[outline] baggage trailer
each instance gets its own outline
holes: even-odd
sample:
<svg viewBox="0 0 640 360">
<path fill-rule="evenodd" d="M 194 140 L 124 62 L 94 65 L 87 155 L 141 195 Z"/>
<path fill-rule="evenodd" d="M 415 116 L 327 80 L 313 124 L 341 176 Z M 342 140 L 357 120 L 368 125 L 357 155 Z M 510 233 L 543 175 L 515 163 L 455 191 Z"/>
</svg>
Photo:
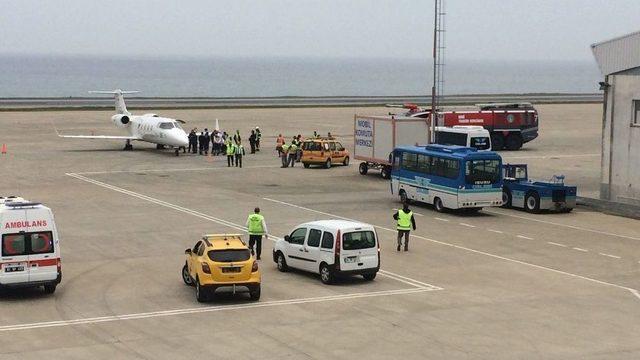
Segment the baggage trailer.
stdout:
<svg viewBox="0 0 640 360">
<path fill-rule="evenodd" d="M 406 145 L 428 145 L 430 138 L 430 131 L 428 121 L 420 118 L 385 116 L 364 116 L 354 115 L 354 159 L 362 161 L 359 166 L 360 175 L 366 175 L 370 169 L 380 170 L 381 176 L 385 179 L 389 179 L 391 175 L 391 155 L 395 147 Z"/>
</svg>

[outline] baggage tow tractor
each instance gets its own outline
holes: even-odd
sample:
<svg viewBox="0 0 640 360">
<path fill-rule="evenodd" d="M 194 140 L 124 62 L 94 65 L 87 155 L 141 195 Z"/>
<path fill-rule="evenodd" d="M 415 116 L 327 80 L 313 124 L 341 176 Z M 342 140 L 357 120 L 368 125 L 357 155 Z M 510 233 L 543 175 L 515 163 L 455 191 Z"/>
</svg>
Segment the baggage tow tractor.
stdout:
<svg viewBox="0 0 640 360">
<path fill-rule="evenodd" d="M 553 176 L 550 181 L 545 181 L 529 180 L 528 175 L 527 164 L 505 164 L 502 166 L 503 174 L 503 190 L 502 194 L 503 202 L 503 207 L 508 208 L 512 207 L 517 208 L 524 208 L 527 212 L 534 213 L 538 213 L 544 210 L 548 210 L 568 213 L 572 211 L 576 204 L 576 200 L 577 186 L 568 186 L 564 184 L 564 175 Z"/>
</svg>

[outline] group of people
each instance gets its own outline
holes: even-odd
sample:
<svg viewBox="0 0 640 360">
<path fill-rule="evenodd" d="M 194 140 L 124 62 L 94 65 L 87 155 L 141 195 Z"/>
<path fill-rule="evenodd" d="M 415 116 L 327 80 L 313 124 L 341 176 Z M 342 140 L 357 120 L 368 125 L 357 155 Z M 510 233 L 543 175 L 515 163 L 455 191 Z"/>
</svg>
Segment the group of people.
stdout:
<svg viewBox="0 0 640 360">
<path fill-rule="evenodd" d="M 208 156 L 210 151 L 212 156 L 225 155 L 227 156 L 228 167 L 242 167 L 242 158 L 246 153 L 242 141 L 242 137 L 238 129 L 232 136 L 223 131 L 215 130 L 211 132 L 206 128 L 199 134 L 197 128 L 193 128 L 188 135 L 189 143 L 189 152 L 195 154 L 197 153 L 201 155 Z M 252 154 L 260 149 L 261 132 L 258 126 L 251 133 L 249 140 Z"/>
<path fill-rule="evenodd" d="M 302 145 L 304 140 L 301 134 L 293 137 L 291 141 L 287 143 L 283 135 L 279 134 L 277 138 L 276 145 L 276 151 L 282 162 L 281 168 L 294 167 L 295 163 L 301 161 L 302 155 Z M 321 138 L 317 131 L 314 131 L 310 139 L 314 139 Z M 328 132 L 327 139 L 334 139 L 330 132 Z"/>
<path fill-rule="evenodd" d="M 282 168 L 293 167 L 296 162 L 300 162 L 302 155 L 302 141 L 303 143 L 302 135 L 298 135 L 293 137 L 290 143 L 287 143 L 285 139 L 282 134 L 279 134 L 276 143 L 276 150 L 282 162 Z"/>
</svg>

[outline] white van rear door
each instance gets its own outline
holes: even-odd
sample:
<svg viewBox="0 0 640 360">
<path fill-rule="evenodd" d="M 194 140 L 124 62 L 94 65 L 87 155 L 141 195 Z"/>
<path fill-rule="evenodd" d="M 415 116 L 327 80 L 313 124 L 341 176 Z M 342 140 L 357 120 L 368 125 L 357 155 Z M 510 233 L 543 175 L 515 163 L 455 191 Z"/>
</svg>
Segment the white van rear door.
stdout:
<svg viewBox="0 0 640 360">
<path fill-rule="evenodd" d="M 50 210 L 45 208 L 27 209 L 26 220 L 31 224 L 29 235 L 27 239 L 30 252 L 29 259 L 29 282 L 35 282 L 49 281 L 57 279 L 57 262 L 56 247 L 53 230 L 54 226 Z"/>
<path fill-rule="evenodd" d="M 0 284 L 14 284 L 25 283 L 29 281 L 29 270 L 28 265 L 29 261 L 29 257 L 27 253 L 27 241 L 24 227 L 25 223 L 25 209 L 11 209 L 3 212 L 0 224 L 2 233 L 0 248 Z"/>
<path fill-rule="evenodd" d="M 346 231 L 342 235 L 341 244 L 342 250 L 340 254 L 340 270 L 347 271 L 378 268 L 378 241 L 374 229 L 365 229 L 357 229 Z"/>
</svg>

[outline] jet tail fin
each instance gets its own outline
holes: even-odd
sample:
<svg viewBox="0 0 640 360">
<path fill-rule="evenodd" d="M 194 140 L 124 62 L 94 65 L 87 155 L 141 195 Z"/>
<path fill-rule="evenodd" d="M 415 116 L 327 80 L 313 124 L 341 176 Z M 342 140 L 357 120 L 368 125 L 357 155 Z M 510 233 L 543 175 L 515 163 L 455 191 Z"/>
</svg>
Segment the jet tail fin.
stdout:
<svg viewBox="0 0 640 360">
<path fill-rule="evenodd" d="M 138 91 L 127 91 L 119 89 L 110 91 L 101 90 L 95 91 L 89 91 L 89 93 L 100 94 L 113 94 L 115 99 L 115 107 L 116 113 L 121 114 L 125 114 L 130 115 L 126 107 L 123 94 L 131 94 L 140 92 Z"/>
</svg>

